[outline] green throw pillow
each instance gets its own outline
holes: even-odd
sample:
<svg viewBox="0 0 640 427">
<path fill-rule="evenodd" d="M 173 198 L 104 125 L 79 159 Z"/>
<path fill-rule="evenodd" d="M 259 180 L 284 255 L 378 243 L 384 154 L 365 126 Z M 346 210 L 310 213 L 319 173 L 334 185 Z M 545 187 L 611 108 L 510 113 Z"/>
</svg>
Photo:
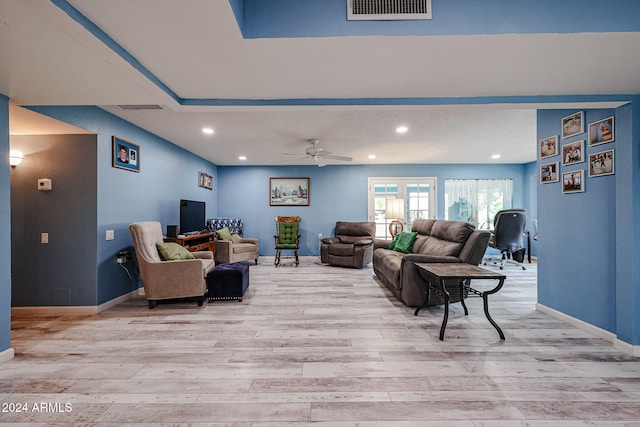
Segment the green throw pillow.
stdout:
<svg viewBox="0 0 640 427">
<path fill-rule="evenodd" d="M 230 230 L 227 228 L 229 227 L 225 227 L 221 229 L 216 231 L 217 235 L 217 238 L 220 240 L 232 241 L 232 236 Z"/>
<path fill-rule="evenodd" d="M 160 258 L 164 261 L 175 260 L 181 260 L 194 259 L 194 255 L 182 246 L 176 243 L 171 242 L 167 243 L 162 243 L 158 242 L 156 245 Z"/>
<path fill-rule="evenodd" d="M 395 244 L 393 250 L 405 253 L 410 253 L 413 245 L 416 239 L 418 232 L 401 232 L 396 235 Z"/>
</svg>

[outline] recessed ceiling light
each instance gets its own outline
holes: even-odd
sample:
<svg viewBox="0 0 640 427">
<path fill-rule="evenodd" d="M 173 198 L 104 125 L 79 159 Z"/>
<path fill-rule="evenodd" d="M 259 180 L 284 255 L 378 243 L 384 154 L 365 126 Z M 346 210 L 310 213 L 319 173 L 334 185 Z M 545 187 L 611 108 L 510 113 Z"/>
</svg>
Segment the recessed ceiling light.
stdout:
<svg viewBox="0 0 640 427">
<path fill-rule="evenodd" d="M 396 132 L 399 133 L 404 133 L 408 131 L 408 127 L 404 126 L 400 126 L 396 128 Z"/>
<path fill-rule="evenodd" d="M 247 157 L 243 155 L 242 155 L 238 157 L 238 159 L 243 161 L 248 159 L 247 158 Z"/>
<path fill-rule="evenodd" d="M 204 128 L 203 127 L 202 132 L 209 135 L 214 134 L 214 130 L 211 128 Z"/>
<path fill-rule="evenodd" d="M 501 155 L 499 154 L 495 154 L 490 157 L 493 159 L 497 159 L 501 157 Z"/>
<path fill-rule="evenodd" d="M 371 159 L 375 159 L 376 157 L 376 155 L 375 154 L 372 154 L 368 155 L 368 158 Z"/>
</svg>

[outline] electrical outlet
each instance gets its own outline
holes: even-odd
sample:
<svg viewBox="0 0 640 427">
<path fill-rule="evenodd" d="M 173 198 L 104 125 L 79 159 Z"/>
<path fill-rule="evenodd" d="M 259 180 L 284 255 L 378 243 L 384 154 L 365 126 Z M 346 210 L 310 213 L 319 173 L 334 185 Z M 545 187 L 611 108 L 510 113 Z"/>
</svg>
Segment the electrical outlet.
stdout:
<svg viewBox="0 0 640 427">
<path fill-rule="evenodd" d="M 114 240 L 114 230 L 106 230 L 106 240 Z"/>
<path fill-rule="evenodd" d="M 44 232 L 42 233 L 41 234 L 41 243 L 44 244 L 48 244 L 49 242 L 49 240 L 48 233 Z"/>
</svg>

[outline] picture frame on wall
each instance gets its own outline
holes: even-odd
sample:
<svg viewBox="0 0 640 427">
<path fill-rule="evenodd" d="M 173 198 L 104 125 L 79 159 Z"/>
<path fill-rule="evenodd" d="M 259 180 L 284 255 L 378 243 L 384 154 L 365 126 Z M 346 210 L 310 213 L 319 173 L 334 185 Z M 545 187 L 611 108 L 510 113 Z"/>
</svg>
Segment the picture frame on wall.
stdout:
<svg viewBox="0 0 640 427">
<path fill-rule="evenodd" d="M 614 117 L 612 116 L 602 120 L 589 124 L 588 129 L 588 142 L 589 146 L 593 146 L 614 141 L 615 136 L 614 123 Z"/>
<path fill-rule="evenodd" d="M 203 172 L 199 172 L 198 177 L 198 183 L 199 187 L 206 188 L 204 189 L 212 190 L 213 186 L 212 183 L 213 177 Z"/>
<path fill-rule="evenodd" d="M 562 118 L 562 137 L 563 139 L 567 138 L 584 133 L 584 114 L 581 110 L 569 116 Z"/>
<path fill-rule="evenodd" d="M 611 175 L 615 173 L 615 168 L 614 149 L 602 151 L 601 152 L 593 153 L 589 155 L 589 177 L 595 177 L 600 176 Z"/>
<path fill-rule="evenodd" d="M 542 164 L 540 166 L 540 183 L 544 184 L 548 183 L 557 182 L 559 181 L 559 165 L 557 161 L 552 163 Z"/>
<path fill-rule="evenodd" d="M 554 156 L 558 154 L 558 137 L 559 136 L 556 135 L 543 139 L 539 141 L 539 157 L 540 159 Z"/>
<path fill-rule="evenodd" d="M 572 193 L 583 192 L 585 191 L 584 170 L 577 170 L 575 171 L 564 172 L 562 175 L 562 193 Z"/>
<path fill-rule="evenodd" d="M 562 146 L 562 165 L 569 165 L 584 162 L 584 140 L 580 140 L 578 141 L 571 142 Z"/>
<path fill-rule="evenodd" d="M 140 147 L 138 145 L 115 136 L 112 136 L 112 167 L 118 168 L 135 172 L 140 172 Z"/>
<path fill-rule="evenodd" d="M 309 206 L 310 200 L 309 190 L 310 180 L 309 178 L 270 178 L 270 206 Z"/>
</svg>

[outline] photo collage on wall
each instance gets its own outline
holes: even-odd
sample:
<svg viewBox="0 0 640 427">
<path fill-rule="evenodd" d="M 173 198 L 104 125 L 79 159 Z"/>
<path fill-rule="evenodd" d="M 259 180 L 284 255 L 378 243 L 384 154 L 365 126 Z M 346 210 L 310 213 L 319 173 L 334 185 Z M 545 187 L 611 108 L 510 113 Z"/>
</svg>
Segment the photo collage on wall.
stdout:
<svg viewBox="0 0 640 427">
<path fill-rule="evenodd" d="M 556 182 L 561 182 L 562 193 L 577 193 L 585 191 L 585 170 L 582 165 L 587 162 L 588 177 L 596 177 L 614 174 L 615 166 L 613 147 L 600 147 L 600 145 L 613 142 L 615 137 L 614 122 L 614 116 L 605 118 L 589 124 L 585 141 L 585 124 L 583 111 L 579 111 L 561 119 L 561 145 L 557 134 L 547 137 L 539 141 L 538 154 L 540 161 L 540 183 L 544 184 Z M 560 160 L 556 157 L 560 155 Z"/>
</svg>

